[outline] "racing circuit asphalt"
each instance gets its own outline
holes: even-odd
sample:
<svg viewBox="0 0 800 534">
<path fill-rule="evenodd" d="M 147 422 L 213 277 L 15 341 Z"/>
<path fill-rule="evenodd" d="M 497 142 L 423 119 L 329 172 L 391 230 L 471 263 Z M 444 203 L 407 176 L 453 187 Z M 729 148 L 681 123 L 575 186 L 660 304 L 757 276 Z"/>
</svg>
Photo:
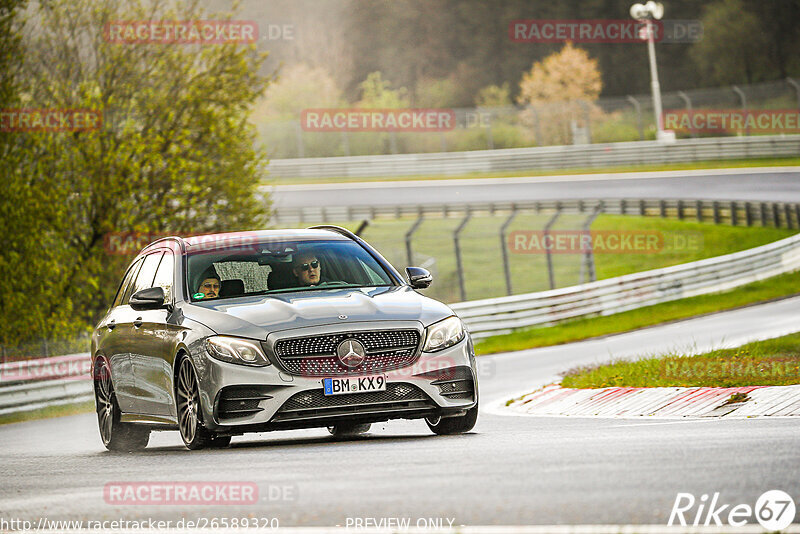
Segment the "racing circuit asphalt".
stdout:
<svg viewBox="0 0 800 534">
<path fill-rule="evenodd" d="M 649 420 L 500 416 L 502 401 L 548 382 L 561 372 L 577 365 L 674 350 L 705 350 L 800 331 L 800 297 L 579 343 L 479 358 L 482 413 L 474 430 L 467 435 L 436 437 L 419 421 L 396 421 L 374 425 L 370 434 L 349 442 L 333 442 L 324 429 L 241 436 L 226 450 L 185 451 L 177 432 L 155 433 L 145 453 L 110 454 L 101 445 L 94 413 L 0 426 L 0 517 L 7 519 L 186 519 L 225 517 L 278 518 L 281 526 L 346 525 L 349 518 L 397 518 L 454 520 L 454 525 L 595 524 L 666 524 L 677 493 L 710 494 L 720 491 L 720 502 L 753 505 L 762 492 L 777 488 L 800 497 L 800 420 L 790 419 Z M 525 199 L 641 197 L 800 201 L 799 170 L 758 172 L 751 169 L 716 174 L 685 172 L 667 176 L 610 180 L 602 175 L 583 180 L 567 177 L 503 180 L 489 186 L 480 181 L 429 185 L 398 184 L 388 196 L 384 185 L 339 184 L 334 187 L 291 187 L 277 190 L 277 206 L 412 203 L 422 201 L 455 202 Z M 259 488 L 259 503 L 240 506 L 107 504 L 102 495 L 109 482 L 190 481 L 254 482 Z"/>
<path fill-rule="evenodd" d="M 346 525 L 349 518 L 426 518 L 453 519 L 455 525 L 590 524 L 666 524 L 677 492 L 706 493 L 720 492 L 720 502 L 753 504 L 765 490 L 781 489 L 794 496 L 800 495 L 797 466 L 800 461 L 800 421 L 791 419 L 709 420 L 651 420 L 519 417 L 493 414 L 496 401 L 549 381 L 553 375 L 575 365 L 668 350 L 704 350 L 800 330 L 800 297 L 595 340 L 480 358 L 480 391 L 485 409 L 471 434 L 437 438 L 420 420 L 376 424 L 369 435 L 350 442 L 333 442 L 323 429 L 251 435 L 235 438 L 229 450 L 185 451 L 176 432 L 156 433 L 144 453 L 116 454 L 103 450 L 93 414 L 0 426 L 0 509 L 4 518 L 177 520 L 183 517 L 277 517 L 282 526 L 313 525 Z M 107 483 L 186 480 L 255 482 L 262 502 L 246 506 L 109 505 L 102 498 Z"/>
<path fill-rule="evenodd" d="M 294 185 L 267 187 L 272 193 L 273 209 L 285 208 L 336 206 L 372 206 L 434 204 L 449 204 L 549 200 L 631 198 L 644 198 L 800 202 L 800 167 L 759 169 L 750 168 L 713 170 L 550 176 L 513 178 L 372 182 Z"/>
</svg>

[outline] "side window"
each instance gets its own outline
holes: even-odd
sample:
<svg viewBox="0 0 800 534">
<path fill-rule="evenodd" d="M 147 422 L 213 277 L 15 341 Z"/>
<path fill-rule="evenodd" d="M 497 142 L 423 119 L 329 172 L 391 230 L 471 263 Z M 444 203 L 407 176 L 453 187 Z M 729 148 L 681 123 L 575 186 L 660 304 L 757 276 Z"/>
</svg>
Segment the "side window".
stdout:
<svg viewBox="0 0 800 534">
<path fill-rule="evenodd" d="M 171 302 L 172 298 L 173 277 L 174 267 L 174 258 L 172 252 L 166 252 L 163 257 L 156 272 L 153 287 L 159 286 L 163 288 L 165 296 L 165 302 Z"/>
<path fill-rule="evenodd" d="M 131 292 L 131 295 L 143 289 L 146 289 L 152 287 L 155 273 L 163 253 L 159 252 L 146 256 L 137 276 Z"/>
<path fill-rule="evenodd" d="M 120 286 L 117 294 L 111 307 L 116 307 L 128 302 L 124 297 L 131 285 L 141 265 L 141 260 L 139 260 L 128 270 Z"/>
</svg>

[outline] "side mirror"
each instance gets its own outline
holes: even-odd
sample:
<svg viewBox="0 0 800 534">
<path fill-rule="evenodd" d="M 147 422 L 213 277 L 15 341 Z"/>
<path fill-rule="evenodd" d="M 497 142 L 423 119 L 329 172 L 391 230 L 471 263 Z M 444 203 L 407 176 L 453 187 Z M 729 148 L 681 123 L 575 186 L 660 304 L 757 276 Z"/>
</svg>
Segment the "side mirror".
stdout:
<svg viewBox="0 0 800 534">
<path fill-rule="evenodd" d="M 426 269 L 418 267 L 407 267 L 406 272 L 409 283 L 413 289 L 424 289 L 429 287 L 433 280 L 431 273 Z"/>
<path fill-rule="evenodd" d="M 163 288 L 159 286 L 140 290 L 133 294 L 129 300 L 129 304 L 134 310 L 141 311 L 157 309 L 164 307 L 164 302 L 165 296 Z"/>
</svg>

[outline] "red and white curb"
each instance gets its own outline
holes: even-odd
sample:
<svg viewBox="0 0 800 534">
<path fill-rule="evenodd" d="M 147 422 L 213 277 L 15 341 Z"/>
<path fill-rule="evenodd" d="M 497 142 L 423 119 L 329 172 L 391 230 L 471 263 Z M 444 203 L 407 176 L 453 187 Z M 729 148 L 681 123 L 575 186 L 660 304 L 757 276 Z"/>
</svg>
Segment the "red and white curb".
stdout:
<svg viewBox="0 0 800 534">
<path fill-rule="evenodd" d="M 509 401 L 503 406 L 495 406 L 493 412 L 506 411 L 505 415 L 604 417 L 621 417 L 630 418 L 647 417 L 670 418 L 693 417 L 724 417 L 791 416 L 800 416 L 800 385 L 782 386 L 759 386 L 720 388 L 704 387 L 669 387 L 651 388 L 613 387 L 597 389 L 577 389 L 563 388 L 557 384 L 552 384 Z M 743 399 L 732 403 L 732 397 L 736 393 L 738 398 Z"/>
</svg>

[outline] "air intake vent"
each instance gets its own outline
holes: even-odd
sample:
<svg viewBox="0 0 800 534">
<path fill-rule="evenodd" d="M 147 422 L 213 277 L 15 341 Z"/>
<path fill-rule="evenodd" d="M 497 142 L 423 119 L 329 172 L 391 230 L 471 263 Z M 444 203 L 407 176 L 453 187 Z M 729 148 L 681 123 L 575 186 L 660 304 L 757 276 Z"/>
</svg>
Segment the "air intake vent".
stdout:
<svg viewBox="0 0 800 534">
<path fill-rule="evenodd" d="M 256 386 L 232 386 L 224 388 L 220 394 L 217 409 L 218 420 L 239 418 L 254 414 L 264 410 L 258 405 L 263 401 L 273 398 L 266 393 L 270 389 Z"/>
<path fill-rule="evenodd" d="M 443 369 L 425 373 L 416 376 L 433 380 L 431 384 L 437 386 L 441 395 L 449 399 L 456 400 L 474 400 L 474 381 L 471 369 L 467 367 L 460 366 Z"/>
</svg>

